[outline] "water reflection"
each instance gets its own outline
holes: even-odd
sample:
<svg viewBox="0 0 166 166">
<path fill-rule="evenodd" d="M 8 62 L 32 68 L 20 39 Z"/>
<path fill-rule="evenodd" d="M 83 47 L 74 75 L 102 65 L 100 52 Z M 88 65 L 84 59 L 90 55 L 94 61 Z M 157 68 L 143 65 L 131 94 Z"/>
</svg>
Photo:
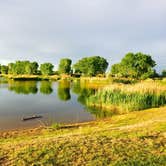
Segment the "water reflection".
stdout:
<svg viewBox="0 0 166 166">
<path fill-rule="evenodd" d="M 40 93 L 47 95 L 51 94 L 53 92 L 52 83 L 53 82 L 47 81 L 41 81 L 40 86 Z"/>
<path fill-rule="evenodd" d="M 70 81 L 66 80 L 61 80 L 60 82 L 59 80 L 58 89 L 58 98 L 63 101 L 67 101 L 71 99 L 70 90 Z"/>
<path fill-rule="evenodd" d="M 78 100 L 77 98 L 78 102 L 79 102 L 84 105 L 86 105 L 86 98 L 95 93 L 96 90 L 92 88 L 88 88 L 87 86 L 87 88 L 83 85 L 79 83 L 81 82 L 77 81 L 75 82 L 73 82 L 72 87 L 72 92 L 77 94 L 78 96 Z"/>
<path fill-rule="evenodd" d="M 36 94 L 38 92 L 37 83 L 36 81 L 17 81 L 9 80 L 8 83 L 8 89 L 11 91 L 13 91 L 18 94 Z"/>
<path fill-rule="evenodd" d="M 100 109 L 91 107 L 88 107 L 87 110 L 89 112 L 94 115 L 95 115 L 95 118 L 98 119 L 110 117 L 114 115 L 119 114 L 119 112 L 117 111 L 111 110 L 113 111 L 107 110 L 103 110 L 102 108 L 102 112 Z"/>
<path fill-rule="evenodd" d="M 7 84 L 8 82 L 6 78 L 0 77 L 0 84 Z"/>
<path fill-rule="evenodd" d="M 59 100 L 63 101 L 67 101 L 71 99 L 70 88 L 72 92 L 72 93 L 77 94 L 77 101 L 83 105 L 86 109 L 89 112 L 94 115 L 95 115 L 96 118 L 104 118 L 110 116 L 111 116 L 116 113 L 115 112 L 107 111 L 102 111 L 96 108 L 90 108 L 86 106 L 86 98 L 95 93 L 96 89 L 93 89 L 93 87 L 85 87 L 85 85 L 79 83 L 81 82 L 77 81 L 72 82 L 68 80 L 62 80 L 58 82 L 57 92 L 57 96 Z M 32 94 L 36 94 L 38 91 L 39 88 L 41 94 L 50 95 L 52 92 L 53 94 L 53 87 L 52 82 L 48 81 L 41 81 L 39 84 L 35 81 L 16 81 L 10 80 L 8 83 L 8 89 L 11 91 L 13 91 L 18 94 L 26 94 L 24 95 Z"/>
<path fill-rule="evenodd" d="M 76 116 L 81 118 L 75 121 L 77 122 L 82 121 L 84 120 L 81 119 L 87 119 L 91 120 L 95 117 L 96 118 L 104 118 L 110 116 L 112 116 L 114 113 L 110 111 L 101 111 L 100 109 L 92 108 L 87 107 L 86 100 L 89 96 L 95 93 L 96 89 L 91 86 L 85 86 L 85 83 L 80 83 L 79 79 L 74 81 L 65 80 L 61 80 L 57 82 L 45 81 L 28 81 L 0 80 L 0 85 L 1 85 L 6 82 L 6 88 L 10 91 L 15 92 L 15 94 L 22 94 L 26 95 L 25 99 L 18 95 L 15 96 L 16 101 L 12 99 L 9 101 L 14 103 L 12 104 L 15 104 L 15 110 L 20 110 L 20 112 L 24 109 L 33 112 L 40 112 L 42 109 L 44 113 L 46 109 L 56 113 L 55 118 L 56 119 L 62 119 L 66 122 L 67 121 L 71 121 L 68 119 L 72 119 Z M 5 95 L 6 99 L 3 100 L 7 100 L 6 101 L 10 99 L 10 96 L 12 98 L 12 94 L 8 93 L 9 96 Z M 20 100 L 23 105 L 24 106 L 17 106 L 17 105 Z M 70 110 L 72 112 L 68 114 L 67 114 L 66 110 Z M 4 103 L 3 107 L 7 109 L 9 109 Z M 36 94 L 38 95 L 29 96 L 27 96 L 31 94 Z M 34 103 L 30 106 L 29 103 Z M 57 114 L 55 110 L 59 111 Z M 79 115 L 81 111 L 81 117 Z M 58 118 L 59 115 L 62 118 Z M 63 112 L 64 110 L 65 114 Z M 43 94 L 45 95 L 40 95 Z M 43 96 L 46 95 L 48 96 Z M 51 117 L 53 116 L 52 114 Z"/>
</svg>

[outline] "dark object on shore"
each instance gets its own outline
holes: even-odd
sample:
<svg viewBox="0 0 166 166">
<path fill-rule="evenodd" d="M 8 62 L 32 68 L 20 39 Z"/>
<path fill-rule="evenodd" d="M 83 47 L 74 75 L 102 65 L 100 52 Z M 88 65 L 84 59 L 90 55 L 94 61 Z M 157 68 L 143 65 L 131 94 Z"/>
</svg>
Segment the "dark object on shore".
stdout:
<svg viewBox="0 0 166 166">
<path fill-rule="evenodd" d="M 23 116 L 22 121 L 31 120 L 39 118 L 43 118 L 42 117 L 41 115 L 35 115 L 28 117 L 24 117 Z"/>
</svg>

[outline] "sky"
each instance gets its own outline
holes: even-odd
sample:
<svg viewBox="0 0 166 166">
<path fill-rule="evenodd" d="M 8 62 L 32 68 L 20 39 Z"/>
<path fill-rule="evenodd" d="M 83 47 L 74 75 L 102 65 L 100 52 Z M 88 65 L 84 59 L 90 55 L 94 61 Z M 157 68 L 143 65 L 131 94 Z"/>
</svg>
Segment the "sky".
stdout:
<svg viewBox="0 0 166 166">
<path fill-rule="evenodd" d="M 110 64 L 118 63 L 127 52 L 142 52 L 151 55 L 158 65 L 156 66 L 157 72 L 166 69 L 166 0 L 83 0 L 29 0 L 25 1 L 21 0 L 0 0 L 0 64 L 6 64 L 18 60 L 25 60 L 36 61 L 40 63 L 46 62 L 50 62 L 57 66 L 61 58 L 71 58 L 75 64 L 75 62 L 85 56 L 100 56 L 105 57 Z"/>
</svg>

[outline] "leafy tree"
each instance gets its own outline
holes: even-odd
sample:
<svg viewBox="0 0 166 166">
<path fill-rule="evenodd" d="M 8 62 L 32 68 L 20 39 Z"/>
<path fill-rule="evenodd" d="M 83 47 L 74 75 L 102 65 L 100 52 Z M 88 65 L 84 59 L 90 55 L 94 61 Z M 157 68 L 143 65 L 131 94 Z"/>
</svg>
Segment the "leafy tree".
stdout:
<svg viewBox="0 0 166 166">
<path fill-rule="evenodd" d="M 28 65 L 29 61 L 16 61 L 14 68 L 14 74 L 23 75 L 21 74 L 26 74 L 25 66 L 26 67 Z"/>
<path fill-rule="evenodd" d="M 9 70 L 9 74 L 14 74 L 18 75 L 23 74 L 37 74 L 38 64 L 37 62 L 23 61 L 17 61 L 14 63 L 9 63 L 8 66 Z"/>
<path fill-rule="evenodd" d="M 123 66 L 119 63 L 112 65 L 111 69 L 111 73 L 112 75 L 121 76 L 121 72 L 122 68 L 121 70 L 122 67 Z"/>
<path fill-rule="evenodd" d="M 38 63 L 37 62 L 33 62 L 31 63 L 27 63 L 25 67 L 25 73 L 28 74 L 37 74 L 38 67 Z"/>
<path fill-rule="evenodd" d="M 75 73 L 82 73 L 83 75 L 94 76 L 98 74 L 102 74 L 105 73 L 106 70 L 108 66 L 108 62 L 103 57 L 97 56 L 91 56 L 93 57 L 89 57 L 83 58 L 76 63 L 73 67 L 75 71 Z"/>
<path fill-rule="evenodd" d="M 15 74 L 15 64 L 13 63 L 9 63 L 8 66 L 8 74 Z"/>
<path fill-rule="evenodd" d="M 4 65 L 2 65 L 1 68 L 1 73 L 4 74 L 8 74 L 8 66 Z"/>
<path fill-rule="evenodd" d="M 62 59 L 60 60 L 59 69 L 59 73 L 64 74 L 69 74 L 71 71 L 71 66 L 72 60 L 67 58 Z"/>
<path fill-rule="evenodd" d="M 156 73 L 154 69 L 153 68 L 156 64 L 154 60 L 152 59 L 150 55 L 148 55 L 141 53 L 135 53 L 137 54 L 131 53 L 129 53 L 125 55 L 125 56 L 121 61 L 121 62 L 112 66 L 111 71 L 112 74 L 121 76 L 125 77 L 140 78 L 144 78 L 153 77 Z"/>
<path fill-rule="evenodd" d="M 165 77 L 166 77 L 166 70 L 163 70 L 162 72 L 162 76 Z"/>
<path fill-rule="evenodd" d="M 54 68 L 53 64 L 49 63 L 44 63 L 40 65 L 40 68 L 42 75 L 51 75 L 53 72 L 53 68 Z"/>
</svg>

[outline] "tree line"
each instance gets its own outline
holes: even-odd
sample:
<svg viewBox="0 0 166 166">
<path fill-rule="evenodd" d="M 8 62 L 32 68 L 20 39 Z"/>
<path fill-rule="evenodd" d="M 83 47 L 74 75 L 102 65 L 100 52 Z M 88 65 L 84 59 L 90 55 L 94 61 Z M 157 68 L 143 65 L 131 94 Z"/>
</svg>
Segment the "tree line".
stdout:
<svg viewBox="0 0 166 166">
<path fill-rule="evenodd" d="M 40 65 L 36 62 L 24 61 L 17 61 L 14 63 L 10 63 L 7 65 L 0 65 L 0 73 L 3 74 L 22 75 L 26 74 L 27 75 L 44 75 L 63 74 L 67 74 L 89 76 L 104 75 L 106 71 L 109 64 L 105 58 L 98 56 L 92 56 L 90 57 L 85 57 L 79 60 L 79 61 L 72 65 L 72 60 L 68 58 L 65 58 L 61 59 L 58 67 L 58 71 L 54 71 L 54 65 L 51 63 L 44 63 Z M 127 77 L 139 79 L 153 78 L 154 77 L 159 76 L 159 74 L 155 71 L 154 67 L 156 66 L 156 62 L 153 60 L 151 56 L 143 53 L 138 52 L 140 53 L 127 53 L 122 59 L 119 63 L 112 65 L 110 71 L 110 75 L 116 77 Z M 166 70 L 162 70 L 162 76 L 166 78 Z"/>
</svg>

